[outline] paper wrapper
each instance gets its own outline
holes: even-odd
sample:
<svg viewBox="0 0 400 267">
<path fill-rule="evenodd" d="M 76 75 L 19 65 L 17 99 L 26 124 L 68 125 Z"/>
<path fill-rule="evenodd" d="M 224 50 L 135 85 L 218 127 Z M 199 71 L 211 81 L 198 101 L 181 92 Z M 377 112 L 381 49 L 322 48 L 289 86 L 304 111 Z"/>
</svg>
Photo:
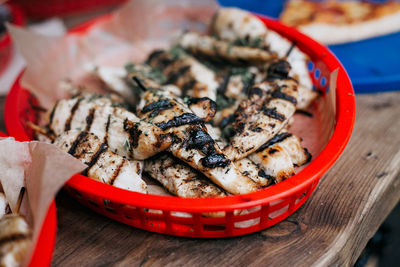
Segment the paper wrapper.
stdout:
<svg viewBox="0 0 400 267">
<path fill-rule="evenodd" d="M 156 48 L 164 48 L 171 45 L 171 40 L 180 31 L 189 29 L 201 32 L 207 31 L 207 27 L 214 13 L 218 7 L 214 1 L 202 1 L 188 0 L 180 1 L 136 0 L 130 2 L 114 13 L 111 18 L 100 21 L 85 34 L 72 34 L 62 37 L 46 37 L 15 27 L 11 26 L 9 30 L 15 42 L 27 61 L 28 66 L 22 79 L 22 85 L 32 91 L 38 98 L 42 106 L 51 107 L 57 99 L 68 97 L 66 92 L 59 89 L 57 84 L 62 80 L 68 79 L 78 84 L 85 84 L 84 66 L 90 63 L 106 66 L 123 66 L 129 62 L 140 62 L 145 59 L 150 51 Z M 303 115 L 295 115 L 295 123 L 291 128 L 291 132 L 303 138 L 303 143 L 315 158 L 321 152 L 327 143 L 333 131 L 334 123 L 334 110 L 332 106 L 335 97 L 329 94 L 319 99 L 311 108 L 314 117 L 310 118 Z M 335 77 L 330 81 L 331 92 L 335 90 Z M 90 88 L 91 84 L 86 82 L 87 87 Z M 154 190 L 158 195 L 161 190 Z"/>
<path fill-rule="evenodd" d="M 58 191 L 63 185 L 73 174 L 81 172 L 86 166 L 77 159 L 53 145 L 36 141 L 28 142 L 18 142 L 11 138 L 4 138 L 0 140 L 0 168 L 2 172 L 0 180 L 6 198 L 12 211 L 14 212 L 21 187 L 26 187 L 26 193 L 21 204 L 20 214 L 24 216 L 32 229 L 32 245 L 29 252 L 26 256 L 25 263 L 28 263 L 36 244 L 41 228 L 43 222 L 51 202 L 55 197 Z"/>
</svg>

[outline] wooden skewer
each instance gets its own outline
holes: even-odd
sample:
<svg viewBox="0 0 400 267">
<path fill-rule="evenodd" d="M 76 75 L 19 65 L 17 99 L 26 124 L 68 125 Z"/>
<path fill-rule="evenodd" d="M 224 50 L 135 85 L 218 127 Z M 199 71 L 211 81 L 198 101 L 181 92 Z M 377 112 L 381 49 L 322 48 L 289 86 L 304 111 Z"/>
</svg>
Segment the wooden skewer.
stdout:
<svg viewBox="0 0 400 267">
<path fill-rule="evenodd" d="M 27 124 L 29 127 L 37 133 L 41 134 L 45 136 L 51 140 L 52 141 L 54 141 L 55 138 L 48 133 L 47 130 L 29 121 L 28 120 Z"/>
<path fill-rule="evenodd" d="M 287 52 L 285 56 L 286 58 L 289 57 L 289 56 L 294 48 L 296 44 L 295 42 L 292 42 L 291 46 Z"/>
<path fill-rule="evenodd" d="M 142 83 L 136 76 L 133 76 L 132 78 L 137 84 L 139 88 L 143 91 L 147 91 L 147 89 Z"/>
<path fill-rule="evenodd" d="M 23 198 L 26 190 L 25 187 L 22 187 L 20 191 L 16 206 L 16 207 L 13 213 L 15 214 L 19 214 L 20 209 Z"/>
</svg>

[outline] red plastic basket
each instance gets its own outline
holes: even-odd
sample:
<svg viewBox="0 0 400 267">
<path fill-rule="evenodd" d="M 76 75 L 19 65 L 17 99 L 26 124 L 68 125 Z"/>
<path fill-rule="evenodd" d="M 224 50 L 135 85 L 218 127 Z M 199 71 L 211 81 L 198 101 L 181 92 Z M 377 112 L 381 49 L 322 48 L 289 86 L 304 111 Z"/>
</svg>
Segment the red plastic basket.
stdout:
<svg viewBox="0 0 400 267">
<path fill-rule="evenodd" d="M 56 239 L 57 223 L 56 208 L 55 201 L 52 201 L 42 225 L 38 239 L 31 258 L 29 264 L 30 267 L 37 267 L 50 266 L 51 261 L 55 243 Z M 6 137 L 8 136 L 0 131 L 0 137 Z"/>
<path fill-rule="evenodd" d="M 125 2 L 128 0 L 61 0 L 38 0 L 34 1 L 30 0 L 14 0 L 23 10 L 28 17 L 37 18 L 43 18 L 57 16 L 67 16 L 74 15 L 97 10 L 104 8 L 111 7 Z"/>
<path fill-rule="evenodd" d="M 6 34 L 0 35 L 0 74 L 2 74 L 9 64 L 11 60 L 12 56 L 12 43 L 10 35 L 8 33 L 4 33 Z M 23 25 L 25 22 L 25 18 L 20 8 L 13 4 L 7 3 L 8 4 L 4 4 L 9 8 L 11 13 L 13 17 L 13 21 L 11 22 L 17 25 Z"/>
<path fill-rule="evenodd" d="M 81 203 L 106 216 L 132 226 L 155 232 L 179 236 L 210 238 L 236 236 L 246 234 L 267 228 L 283 220 L 300 207 L 308 198 L 316 187 L 320 178 L 336 160 L 342 152 L 350 137 L 355 119 L 355 98 L 351 83 L 346 72 L 338 60 L 328 49 L 297 31 L 272 20 L 260 17 L 267 26 L 285 36 L 296 43 L 311 59 L 313 63 L 311 74 L 316 88 L 324 93 L 329 87 L 329 74 L 338 68 L 336 96 L 336 122 L 334 131 L 323 151 L 307 166 L 300 172 L 291 178 L 280 183 L 250 194 L 240 195 L 209 199 L 192 199 L 167 196 L 149 195 L 128 191 L 98 182 L 78 174 L 73 176 L 64 188 Z M 34 112 L 27 103 L 34 100 L 29 92 L 20 86 L 18 79 L 8 95 L 5 110 L 5 120 L 8 131 L 19 140 L 29 140 L 32 134 L 24 122 L 35 118 Z M 70 34 L 85 34 L 87 30 L 98 22 L 108 19 L 112 16 L 108 15 L 85 24 L 73 30 Z M 213 218 L 202 216 L 205 212 L 224 212 L 224 217 Z M 253 224 L 246 227 L 238 227 L 235 223 L 252 220 Z M 250 213 L 238 215 L 234 210 L 251 209 Z M 184 212 L 187 216 L 182 216 L 175 212 Z"/>
</svg>

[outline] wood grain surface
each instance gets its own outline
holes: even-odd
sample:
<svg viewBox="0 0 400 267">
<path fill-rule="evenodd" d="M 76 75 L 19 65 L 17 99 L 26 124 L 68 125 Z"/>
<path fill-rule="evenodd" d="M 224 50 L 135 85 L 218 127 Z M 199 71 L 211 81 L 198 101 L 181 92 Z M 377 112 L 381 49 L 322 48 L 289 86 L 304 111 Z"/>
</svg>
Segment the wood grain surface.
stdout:
<svg viewBox="0 0 400 267">
<path fill-rule="evenodd" d="M 167 236 L 144 231 L 120 224 L 93 212 L 81 206 L 64 193 L 60 194 L 57 201 L 59 225 L 56 246 L 53 258 L 53 266 L 107 266 L 111 265 L 126 266 L 265 266 L 352 266 L 368 241 L 395 205 L 400 200 L 400 104 L 400 92 L 390 93 L 357 96 L 357 116 L 354 132 L 344 153 L 323 178 L 318 187 L 307 203 L 286 220 L 267 230 L 241 237 L 218 239 L 192 239 Z"/>
</svg>

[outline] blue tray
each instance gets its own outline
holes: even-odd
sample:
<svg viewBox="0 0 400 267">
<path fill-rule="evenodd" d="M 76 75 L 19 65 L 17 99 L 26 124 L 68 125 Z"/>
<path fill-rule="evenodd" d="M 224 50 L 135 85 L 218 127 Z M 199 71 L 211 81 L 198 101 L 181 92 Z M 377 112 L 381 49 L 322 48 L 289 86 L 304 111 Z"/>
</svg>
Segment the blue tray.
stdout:
<svg viewBox="0 0 400 267">
<path fill-rule="evenodd" d="M 352 81 L 356 93 L 370 93 L 396 90 L 400 90 L 400 32 L 392 34 L 360 41 L 337 45 L 329 45 L 330 50 L 337 56 L 344 66 L 348 73 Z M 282 10 L 284 1 L 274 0 L 266 0 L 262 1 L 252 0 L 219 0 L 219 3 L 224 6 L 234 6 L 274 18 L 278 17 Z"/>
</svg>

